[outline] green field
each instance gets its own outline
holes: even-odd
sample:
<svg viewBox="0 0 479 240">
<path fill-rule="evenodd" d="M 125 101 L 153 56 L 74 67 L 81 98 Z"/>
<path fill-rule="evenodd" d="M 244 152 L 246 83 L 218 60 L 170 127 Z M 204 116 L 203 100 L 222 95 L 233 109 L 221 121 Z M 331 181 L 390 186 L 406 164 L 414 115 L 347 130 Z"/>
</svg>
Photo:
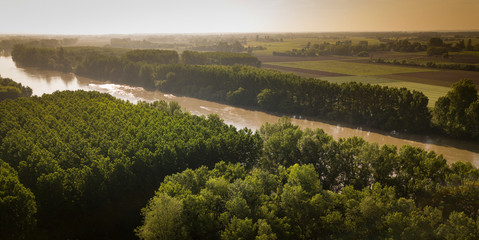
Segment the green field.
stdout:
<svg viewBox="0 0 479 240">
<path fill-rule="evenodd" d="M 283 42 L 266 42 L 253 40 L 249 40 L 247 43 L 248 46 L 262 46 L 266 48 L 265 50 L 255 50 L 253 55 L 260 56 L 271 56 L 274 51 L 279 52 L 283 52 L 290 51 L 293 49 L 303 49 L 309 41 L 312 44 L 320 44 L 325 42 L 334 43 L 337 41 L 351 40 L 353 44 L 357 44 L 361 41 L 368 41 L 368 44 L 375 45 L 379 44 L 379 40 L 371 38 L 366 38 L 352 37 L 347 39 L 339 38 L 325 38 L 311 37 L 309 38 L 283 38 Z"/>
<path fill-rule="evenodd" d="M 428 71 L 437 71 L 437 70 L 421 68 L 407 67 L 399 66 L 383 65 L 363 63 L 345 62 L 341 61 L 328 60 L 324 61 L 308 61 L 286 62 L 273 62 L 268 64 L 280 66 L 291 67 L 312 70 L 331 72 L 351 75 L 362 76 L 383 75 L 403 73 L 423 72 Z"/>
<path fill-rule="evenodd" d="M 446 95 L 450 88 L 446 87 L 418 83 L 412 82 L 402 81 L 390 79 L 384 77 L 366 76 L 346 76 L 342 77 L 324 77 L 320 80 L 327 80 L 327 81 L 336 83 L 353 82 L 351 81 L 360 82 L 366 84 L 376 84 L 381 86 L 385 86 L 399 88 L 406 88 L 410 90 L 414 90 L 422 92 L 429 98 L 429 102 L 428 107 L 433 107 L 438 98 Z"/>
</svg>

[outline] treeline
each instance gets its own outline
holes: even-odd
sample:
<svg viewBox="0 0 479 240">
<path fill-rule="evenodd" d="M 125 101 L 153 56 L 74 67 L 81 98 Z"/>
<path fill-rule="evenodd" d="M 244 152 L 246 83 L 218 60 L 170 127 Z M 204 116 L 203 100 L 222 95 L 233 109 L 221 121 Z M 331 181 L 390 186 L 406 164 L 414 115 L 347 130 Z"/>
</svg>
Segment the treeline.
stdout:
<svg viewBox="0 0 479 240">
<path fill-rule="evenodd" d="M 22 44 L 26 45 L 30 47 L 51 48 L 62 46 L 71 45 L 77 43 L 78 39 L 76 38 L 51 39 L 42 39 L 22 38 L 12 38 L 8 39 L 4 39 L 0 41 L 0 50 L 4 50 L 8 55 L 11 52 L 15 45 Z"/>
<path fill-rule="evenodd" d="M 66 72 L 75 72 L 80 65 L 100 59 L 108 62 L 109 68 L 120 67 L 123 72 L 123 67 L 131 63 L 137 63 L 139 62 L 151 64 L 176 64 L 178 63 L 208 65 L 212 64 L 219 65 L 228 65 L 241 64 L 260 67 L 261 63 L 257 58 L 251 55 L 244 53 L 214 52 L 206 52 L 184 51 L 180 58 L 177 52 L 172 50 L 132 50 L 113 48 L 79 47 L 65 48 L 38 48 L 20 44 L 14 47 L 12 53 L 13 60 L 25 66 L 39 67 Z M 114 71 L 117 73 L 121 70 L 115 69 Z M 111 63 L 115 61 L 116 65 Z M 105 66 L 98 66 L 100 68 Z"/>
<path fill-rule="evenodd" d="M 367 85 L 359 83 L 350 83 L 336 84 L 314 79 L 308 79 L 289 74 L 285 74 L 275 71 L 245 66 L 194 65 L 172 64 L 150 64 L 137 58 L 135 62 L 120 56 L 109 56 L 98 54 L 90 54 L 75 63 L 74 72 L 79 74 L 97 79 L 140 86 L 150 89 L 158 89 L 165 92 L 180 94 L 238 105 L 259 108 L 265 110 L 289 114 L 313 116 L 344 121 L 350 123 L 387 130 L 408 131 L 420 132 L 429 130 L 431 117 L 427 107 L 428 99 L 420 92 L 401 89 Z M 15 60 L 22 64 L 29 55 L 29 48 L 16 47 L 13 56 Z M 139 52 L 157 50 L 135 50 Z M 197 53 L 188 52 L 184 55 Z M 47 51 L 55 51 L 53 48 Z M 61 49 L 56 51 L 60 53 Z"/>
<path fill-rule="evenodd" d="M 133 62 L 144 62 L 148 63 L 169 64 L 174 64 L 179 62 L 179 56 L 177 52 L 172 50 L 133 50 L 125 53 L 124 56 L 129 60 Z"/>
<path fill-rule="evenodd" d="M 249 54 L 243 53 L 214 52 L 198 52 L 186 50 L 182 52 L 181 57 L 182 63 L 186 64 L 199 65 L 233 65 L 238 64 L 259 67 L 262 65 L 258 58 Z"/>
<path fill-rule="evenodd" d="M 479 196 L 479 171 L 469 163 L 458 162 L 448 166 L 442 156 L 409 146 L 404 146 L 399 150 L 393 146 L 370 144 L 359 138 L 342 139 L 335 141 L 321 130 L 302 130 L 286 121 L 275 124 L 263 126 L 260 131 L 264 143 L 263 154 L 256 167 L 251 169 L 238 164 L 218 163 L 211 171 L 204 167 L 193 170 L 188 170 L 166 177 L 154 196 L 142 211 L 144 222 L 136 231 L 141 239 L 317 239 L 474 239 L 479 238 L 478 204 L 476 200 Z"/>
<path fill-rule="evenodd" d="M 332 55 L 351 56 L 356 55 L 363 56 L 367 56 L 368 51 L 373 51 L 373 46 L 369 46 L 367 41 L 361 41 L 359 44 L 353 45 L 351 40 L 346 40 L 344 41 L 338 41 L 333 44 L 328 42 L 324 42 L 320 44 L 311 44 L 309 41 L 304 48 L 300 49 L 292 49 L 291 51 L 281 52 L 273 52 L 273 55 L 278 56 L 287 56 L 306 57 L 321 56 Z"/>
<path fill-rule="evenodd" d="M 447 56 L 448 52 L 473 51 L 477 51 L 479 48 L 479 44 L 474 47 L 473 48 L 471 39 L 469 39 L 466 46 L 464 39 L 462 39 L 455 43 L 445 43 L 441 38 L 433 37 L 426 43 L 414 41 L 414 42 L 407 39 L 391 40 L 393 39 L 380 39 L 380 43 L 375 45 L 371 45 L 366 41 L 360 41 L 356 44 L 353 44 L 351 40 L 337 41 L 334 43 L 324 42 L 320 44 L 312 44 L 309 42 L 301 49 L 292 49 L 291 51 L 281 52 L 273 52 L 273 55 L 278 56 L 287 56 L 306 57 L 330 55 L 351 56 L 356 56 L 365 57 L 369 56 L 369 52 L 380 51 L 413 52 L 418 52 L 427 51 L 428 56 Z"/>
<path fill-rule="evenodd" d="M 369 56 L 369 52 L 380 51 L 391 51 L 391 50 L 399 52 L 418 52 L 427 50 L 427 45 L 416 42 L 411 42 L 406 39 L 402 40 L 383 40 L 382 44 L 370 45 L 368 41 L 360 41 L 356 44 L 353 44 L 351 40 L 337 41 L 334 43 L 324 42 L 320 44 L 311 44 L 309 41 L 303 49 L 292 49 L 291 51 L 281 52 L 273 52 L 273 55 L 280 56 L 294 56 L 301 57 L 322 56 L 329 55 L 352 56 L 356 56 L 365 57 Z"/>
<path fill-rule="evenodd" d="M 213 167 L 218 161 L 239 162 L 251 166 L 260 154 L 261 144 L 259 136 L 246 129 L 238 130 L 225 124 L 215 114 L 206 118 L 182 113 L 178 104 L 162 102 L 132 104 L 105 94 L 81 91 L 73 92 L 65 91 L 39 97 L 24 98 L 0 102 L 0 239 L 7 239 L 107 239 L 129 239 L 133 237 L 133 229 L 140 224 L 140 210 L 146 203 L 165 176 L 189 168 L 197 168 L 201 166 Z"/>
<path fill-rule="evenodd" d="M 4 78 L 0 77 L 0 101 L 2 101 L 6 99 L 15 99 L 21 97 L 30 97 L 32 94 L 32 90 L 29 86 L 24 86 L 20 83 L 18 83 L 8 78 Z"/>
<path fill-rule="evenodd" d="M 147 40 L 133 40 L 130 38 L 111 38 L 109 47 L 118 48 L 141 49 L 156 49 L 163 48 L 174 49 L 180 47 L 185 47 L 188 45 L 184 44 L 180 44 L 176 43 L 174 38 L 170 39 L 167 39 L 171 42 L 154 42 L 154 40 L 162 40 L 161 38 L 157 39 L 153 38 L 151 38 Z"/>
<path fill-rule="evenodd" d="M 407 59 L 402 60 L 394 59 L 392 60 L 380 58 L 375 58 L 368 60 L 372 63 L 382 63 L 400 65 L 413 66 L 420 67 L 424 67 L 440 69 L 458 70 L 467 71 L 479 71 L 479 66 L 472 64 L 450 63 L 437 63 L 430 61 L 424 63 L 413 61 L 415 60 L 405 60 Z"/>
<path fill-rule="evenodd" d="M 315 116 L 330 119 L 339 119 L 346 122 L 384 129 L 422 131 L 427 130 L 430 116 L 427 106 L 428 99 L 420 92 L 404 89 L 391 88 L 354 83 L 335 84 L 315 79 L 308 79 L 289 74 L 285 74 L 275 71 L 242 66 L 227 67 L 223 66 L 203 66 L 187 65 L 183 66 L 165 65 L 156 67 L 156 77 L 163 80 L 159 82 L 158 88 L 163 91 L 230 103 L 230 104 L 254 107 L 269 111 L 299 115 Z"/>
<path fill-rule="evenodd" d="M 232 52 L 239 53 L 244 51 L 247 50 L 239 41 L 235 41 L 231 44 L 225 41 L 221 41 L 217 43 L 210 45 L 205 45 L 192 47 L 193 50 L 200 51 L 224 52 Z"/>
</svg>

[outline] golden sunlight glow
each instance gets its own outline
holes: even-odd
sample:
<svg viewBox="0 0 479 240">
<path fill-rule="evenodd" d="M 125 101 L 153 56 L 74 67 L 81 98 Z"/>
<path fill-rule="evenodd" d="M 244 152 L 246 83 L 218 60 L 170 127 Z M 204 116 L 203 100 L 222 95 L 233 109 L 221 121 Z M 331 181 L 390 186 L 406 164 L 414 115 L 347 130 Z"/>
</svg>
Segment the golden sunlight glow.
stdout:
<svg viewBox="0 0 479 240">
<path fill-rule="evenodd" d="M 8 19 L 8 24 L 3 24 L 0 28 L 0 33 L 60 33 L 64 34 L 139 33 L 184 33 L 239 32 L 300 32 L 309 31 L 313 32 L 328 31 L 396 31 L 479 30 L 479 1 L 475 0 L 355 0 L 231 0 L 159 0 L 114 1 L 110 0 L 99 1 L 93 0 L 75 1 L 53 0 L 38 1 L 34 0 L 2 0 L 0 3 L 3 19 Z"/>
</svg>

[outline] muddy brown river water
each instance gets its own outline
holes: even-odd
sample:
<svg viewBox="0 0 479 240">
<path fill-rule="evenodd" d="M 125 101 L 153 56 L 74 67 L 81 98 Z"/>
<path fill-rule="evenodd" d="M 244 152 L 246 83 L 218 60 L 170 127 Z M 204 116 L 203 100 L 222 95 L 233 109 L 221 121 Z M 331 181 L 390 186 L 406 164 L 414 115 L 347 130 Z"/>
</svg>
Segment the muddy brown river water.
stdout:
<svg viewBox="0 0 479 240">
<path fill-rule="evenodd" d="M 96 91 L 108 93 L 118 98 L 130 101 L 130 102 L 163 100 L 170 101 L 176 101 L 186 110 L 193 114 L 198 115 L 218 114 L 223 119 L 225 123 L 233 125 L 238 128 L 246 127 L 256 131 L 261 125 L 267 122 L 274 123 L 281 117 L 258 111 L 250 110 L 193 98 L 175 96 L 157 91 L 147 91 L 143 88 L 102 82 L 70 74 L 66 74 L 54 71 L 41 70 L 34 68 L 21 68 L 16 66 L 11 57 L 2 57 L 0 59 L 0 75 L 5 78 L 10 78 L 32 88 L 34 95 L 50 94 L 56 91 L 81 89 L 91 91 Z M 388 132 L 370 131 L 365 129 L 343 126 L 333 123 L 304 119 L 300 116 L 291 116 L 293 123 L 303 128 L 322 128 L 327 134 L 332 135 L 335 139 L 355 136 L 359 136 L 370 142 L 375 142 L 380 145 L 387 144 L 401 146 L 408 144 L 441 154 L 450 162 L 463 161 L 470 162 L 479 168 L 479 144 L 471 142 L 451 139 L 437 136 L 429 136 Z"/>
</svg>

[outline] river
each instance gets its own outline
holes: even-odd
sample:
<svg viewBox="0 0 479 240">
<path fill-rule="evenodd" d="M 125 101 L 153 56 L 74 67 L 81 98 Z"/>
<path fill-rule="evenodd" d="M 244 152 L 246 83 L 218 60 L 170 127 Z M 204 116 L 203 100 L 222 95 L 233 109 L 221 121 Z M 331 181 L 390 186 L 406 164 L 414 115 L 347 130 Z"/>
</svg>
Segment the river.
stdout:
<svg viewBox="0 0 479 240">
<path fill-rule="evenodd" d="M 130 101 L 130 102 L 163 100 L 170 101 L 176 101 L 186 110 L 193 114 L 198 115 L 218 114 L 223 119 L 225 123 L 233 125 L 238 128 L 246 127 L 255 130 L 259 129 L 261 125 L 267 122 L 273 123 L 278 120 L 279 116 L 266 113 L 192 98 L 175 96 L 157 91 L 147 91 L 140 87 L 133 87 L 102 82 L 72 74 L 67 74 L 54 71 L 41 70 L 34 68 L 20 68 L 16 66 L 11 57 L 0 56 L 0 75 L 5 78 L 10 78 L 32 88 L 34 95 L 50 94 L 56 91 L 81 89 L 108 93 L 118 98 Z M 380 145 L 387 144 L 401 146 L 408 144 L 441 154 L 450 162 L 463 161 L 471 162 L 479 168 L 479 144 L 466 141 L 456 140 L 435 136 L 429 136 L 364 130 L 360 128 L 355 128 L 317 121 L 302 119 L 293 115 L 292 123 L 304 128 L 322 128 L 327 134 L 332 135 L 335 139 L 356 136 L 362 137 L 369 142 L 375 142 Z"/>
</svg>

